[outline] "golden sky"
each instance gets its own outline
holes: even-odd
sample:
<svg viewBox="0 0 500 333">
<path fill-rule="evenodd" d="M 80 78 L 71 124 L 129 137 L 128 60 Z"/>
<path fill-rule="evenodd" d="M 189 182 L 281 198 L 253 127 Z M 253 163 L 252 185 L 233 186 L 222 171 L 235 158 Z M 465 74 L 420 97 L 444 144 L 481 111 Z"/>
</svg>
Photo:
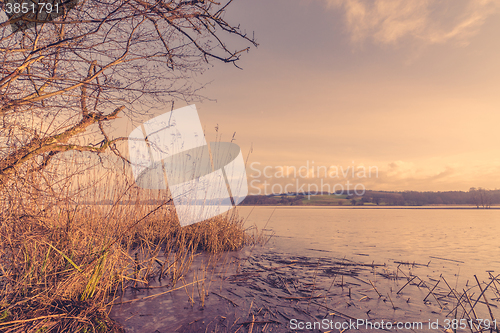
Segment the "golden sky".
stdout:
<svg viewBox="0 0 500 333">
<path fill-rule="evenodd" d="M 236 140 L 245 155 L 254 147 L 247 163 L 261 166 L 303 166 L 314 161 L 314 166 L 377 166 L 379 175 L 363 181 L 368 190 L 467 190 L 471 187 L 500 188 L 500 37 L 500 0 L 234 0 L 225 17 L 231 24 L 239 23 L 251 35 L 253 31 L 260 47 L 251 49 L 239 63 L 243 70 L 227 64 L 216 64 L 195 80 L 201 83 L 210 83 L 201 93 L 211 99 L 196 103 L 209 142 L 213 137 L 217 123 L 223 140 L 228 141 L 236 131 Z M 228 45 L 235 49 L 248 45 L 230 39 Z"/>
<path fill-rule="evenodd" d="M 367 181 L 367 188 L 385 190 L 467 190 L 473 186 L 500 188 L 500 40 L 500 1 L 456 0 L 417 1 L 397 0 L 237 0 L 227 14 L 226 20 L 241 23 L 249 32 L 254 31 L 259 47 L 243 57 L 240 70 L 231 66 L 217 65 L 197 80 L 205 82 L 213 80 L 203 94 L 218 101 L 197 103 L 201 119 L 209 135 L 216 123 L 228 139 L 236 132 L 237 142 L 245 152 L 254 144 L 249 163 L 258 162 L 263 166 L 289 165 L 300 166 L 311 160 L 317 165 L 377 165 L 380 171 L 379 178 Z"/>
</svg>

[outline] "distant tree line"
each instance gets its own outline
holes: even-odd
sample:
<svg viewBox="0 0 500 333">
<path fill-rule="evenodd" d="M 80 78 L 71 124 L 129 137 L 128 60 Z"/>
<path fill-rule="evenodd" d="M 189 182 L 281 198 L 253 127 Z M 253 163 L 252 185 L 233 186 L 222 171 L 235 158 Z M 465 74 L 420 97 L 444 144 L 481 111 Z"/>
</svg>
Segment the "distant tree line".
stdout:
<svg viewBox="0 0 500 333">
<path fill-rule="evenodd" d="M 247 196 L 241 205 L 302 205 L 305 197 L 304 195 L 291 196 L 287 195 L 282 195 L 278 196 L 274 195 L 254 195 L 250 196 Z"/>
<path fill-rule="evenodd" d="M 482 188 L 476 188 L 472 187 L 467 191 L 452 191 L 436 192 L 428 191 L 424 192 L 412 191 L 375 191 L 367 190 L 364 194 L 359 196 L 351 194 L 342 196 L 346 200 L 339 200 L 337 204 L 365 205 L 366 204 L 377 205 L 400 206 L 446 205 L 473 205 L 479 208 L 489 208 L 493 205 L 500 205 L 500 190 L 489 190 Z M 243 201 L 242 205 L 302 205 L 307 198 L 307 195 L 290 193 L 279 195 L 261 195 L 249 196 Z M 328 195 L 326 192 L 319 195 Z M 314 204 L 322 205 L 319 202 Z M 328 194 L 333 196 L 334 194 Z"/>
<path fill-rule="evenodd" d="M 434 192 L 428 191 L 424 192 L 412 191 L 396 192 L 374 191 L 366 191 L 364 195 L 359 198 L 362 203 L 374 203 L 377 205 L 383 204 L 388 205 L 414 206 L 429 205 L 474 205 L 478 208 L 488 208 L 495 204 L 500 204 L 500 190 L 488 190 L 481 188 L 471 188 L 468 192 L 462 191 L 456 191 Z"/>
</svg>

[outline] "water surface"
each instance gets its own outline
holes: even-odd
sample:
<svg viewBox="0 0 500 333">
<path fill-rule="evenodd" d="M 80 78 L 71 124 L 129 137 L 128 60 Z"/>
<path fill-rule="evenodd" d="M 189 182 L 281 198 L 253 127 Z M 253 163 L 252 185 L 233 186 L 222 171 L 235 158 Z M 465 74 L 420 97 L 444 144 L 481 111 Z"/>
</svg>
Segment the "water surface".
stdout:
<svg viewBox="0 0 500 333">
<path fill-rule="evenodd" d="M 127 332 L 192 332 L 207 331 L 227 332 L 248 331 L 249 327 L 241 323 L 254 321 L 275 322 L 265 332 L 290 332 L 289 317 L 304 320 L 327 317 L 339 322 L 346 320 L 339 313 L 358 318 L 373 320 L 440 322 L 438 331 L 444 331 L 444 323 L 456 307 L 450 287 L 460 293 L 466 289 L 472 299 L 480 294 L 474 275 L 484 286 L 489 282 L 490 274 L 500 274 L 500 210 L 453 209 L 363 208 L 359 209 L 322 207 L 237 207 L 247 227 L 255 225 L 267 234 L 275 234 L 265 247 L 248 247 L 243 250 L 223 255 L 224 259 L 207 270 L 213 272 L 207 278 L 205 306 L 201 306 L 198 286 L 190 285 L 177 291 L 152 298 L 144 299 L 165 289 L 128 290 L 116 301 L 126 302 L 113 308 L 111 316 L 124 325 Z M 491 288 L 487 294 L 491 301 L 491 311 L 500 319 L 500 294 Z M 200 276 L 199 261 L 208 260 L 208 256 L 201 254 L 184 281 L 188 283 Z M 483 303 L 475 307 L 479 318 L 490 318 L 490 313 Z M 324 295 L 310 303 L 307 297 L 312 295 Z M 429 291 L 435 284 L 435 297 L 429 297 Z M 151 280 L 150 287 L 159 288 L 159 283 Z M 340 269 L 341 265 L 351 262 L 356 264 Z M 373 330 L 359 330 L 366 333 Z M 262 323 L 258 328 L 264 330 Z"/>
<path fill-rule="evenodd" d="M 427 209 L 419 208 L 363 209 L 320 207 L 271 207 L 267 206 L 253 207 L 238 207 L 240 215 L 246 219 L 246 225 L 255 225 L 259 228 L 265 228 L 273 231 L 275 235 L 268 245 L 277 251 L 295 254 L 316 255 L 329 253 L 336 257 L 344 257 L 358 261 L 390 263 L 396 261 L 406 261 L 426 264 L 431 262 L 430 267 L 439 269 L 441 273 L 453 276 L 457 274 L 469 280 L 474 274 L 487 275 L 486 271 L 500 272 L 500 210 L 492 209 Z M 449 260 L 436 259 L 432 257 L 444 258 Z"/>
</svg>

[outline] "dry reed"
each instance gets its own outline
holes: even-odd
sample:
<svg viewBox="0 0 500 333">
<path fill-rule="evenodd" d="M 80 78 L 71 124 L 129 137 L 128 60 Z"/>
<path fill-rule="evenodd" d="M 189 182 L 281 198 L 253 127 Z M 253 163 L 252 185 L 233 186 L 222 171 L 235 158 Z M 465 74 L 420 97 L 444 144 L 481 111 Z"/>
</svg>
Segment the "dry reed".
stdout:
<svg viewBox="0 0 500 333">
<path fill-rule="evenodd" d="M 171 205 L 164 197 L 165 193 L 137 189 L 121 172 L 102 170 L 103 163 L 81 163 L 82 155 L 69 157 L 74 167 L 68 167 L 67 160 L 52 166 L 42 173 L 28 175 L 18 174 L 8 185 L 1 188 L 0 245 L 0 332 L 122 332 L 121 327 L 108 317 L 110 307 L 117 295 L 127 288 L 147 287 L 151 279 L 165 279 L 172 288 L 185 277 L 196 253 L 200 251 L 216 253 L 238 249 L 251 240 L 244 231 L 242 221 L 232 214 L 222 215 L 205 222 L 181 228 Z M 197 285 L 200 295 L 206 295 L 206 286 L 200 281 Z"/>
</svg>

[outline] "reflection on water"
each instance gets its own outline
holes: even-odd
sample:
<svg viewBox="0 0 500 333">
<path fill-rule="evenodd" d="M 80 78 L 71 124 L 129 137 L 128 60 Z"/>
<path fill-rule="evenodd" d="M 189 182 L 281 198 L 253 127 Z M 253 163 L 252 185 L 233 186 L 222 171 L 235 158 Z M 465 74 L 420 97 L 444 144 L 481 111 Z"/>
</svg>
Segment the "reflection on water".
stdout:
<svg viewBox="0 0 500 333">
<path fill-rule="evenodd" d="M 246 225 L 256 225 L 260 228 L 272 229 L 275 234 L 269 245 L 279 251 L 296 254 L 317 255 L 319 250 L 328 251 L 334 256 L 368 262 L 414 261 L 418 263 L 426 264 L 431 261 L 430 267 L 440 270 L 443 274 L 452 275 L 460 273 L 464 278 L 490 270 L 500 273 L 500 210 L 462 209 L 355 209 L 320 207 L 239 207 L 240 215 L 246 219 Z M 436 259 L 431 257 L 449 259 L 454 261 Z"/>
</svg>

